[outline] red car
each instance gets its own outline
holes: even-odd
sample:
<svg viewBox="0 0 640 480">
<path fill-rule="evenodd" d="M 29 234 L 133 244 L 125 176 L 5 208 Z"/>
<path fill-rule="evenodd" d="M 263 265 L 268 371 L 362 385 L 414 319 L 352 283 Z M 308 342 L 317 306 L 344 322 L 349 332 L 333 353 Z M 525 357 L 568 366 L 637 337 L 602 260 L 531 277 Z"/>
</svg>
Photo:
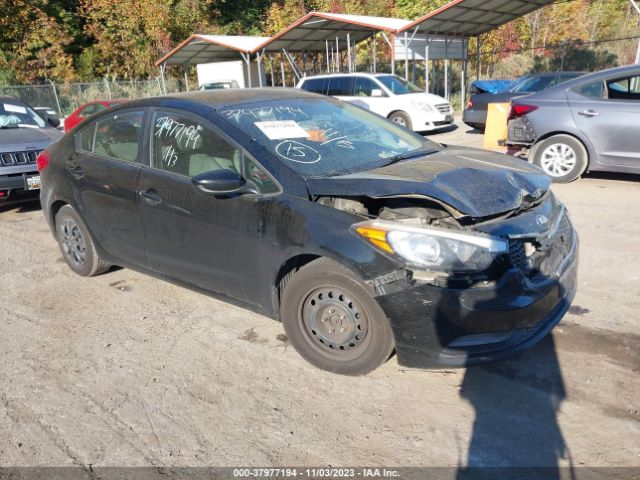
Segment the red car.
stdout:
<svg viewBox="0 0 640 480">
<path fill-rule="evenodd" d="M 85 119 L 113 105 L 121 103 L 125 101 L 124 99 L 113 99 L 115 100 L 110 100 L 100 101 L 102 100 L 88 102 L 82 105 L 64 120 L 64 133 L 70 130 Z"/>
</svg>

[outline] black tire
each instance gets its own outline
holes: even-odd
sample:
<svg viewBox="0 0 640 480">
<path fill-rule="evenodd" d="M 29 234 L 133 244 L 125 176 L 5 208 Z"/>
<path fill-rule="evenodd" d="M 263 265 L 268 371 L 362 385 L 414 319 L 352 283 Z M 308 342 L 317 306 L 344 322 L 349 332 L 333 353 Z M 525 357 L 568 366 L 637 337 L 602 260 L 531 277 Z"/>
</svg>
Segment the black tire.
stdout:
<svg viewBox="0 0 640 480">
<path fill-rule="evenodd" d="M 588 164 L 588 153 L 584 145 L 577 139 L 569 135 L 559 134 L 547 138 L 533 146 L 530 153 L 531 161 L 538 166 L 549 175 L 554 183 L 569 183 L 579 178 L 586 171 Z"/>
<path fill-rule="evenodd" d="M 64 258 L 69 267 L 77 274 L 83 276 L 94 276 L 103 273 L 109 269 L 110 265 L 103 261 L 99 256 L 92 238 L 84 222 L 77 212 L 70 205 L 65 205 L 56 213 L 55 218 L 56 236 Z"/>
<path fill-rule="evenodd" d="M 329 259 L 323 258 L 312 261 L 284 281 L 280 313 L 286 334 L 297 352 L 311 364 L 321 369 L 340 374 L 358 376 L 371 372 L 387 361 L 394 350 L 393 336 L 388 319 L 368 289 L 345 267 Z"/>
<path fill-rule="evenodd" d="M 388 118 L 392 121 L 412 131 L 412 123 L 409 116 L 403 111 L 397 111 L 390 114 Z"/>
</svg>

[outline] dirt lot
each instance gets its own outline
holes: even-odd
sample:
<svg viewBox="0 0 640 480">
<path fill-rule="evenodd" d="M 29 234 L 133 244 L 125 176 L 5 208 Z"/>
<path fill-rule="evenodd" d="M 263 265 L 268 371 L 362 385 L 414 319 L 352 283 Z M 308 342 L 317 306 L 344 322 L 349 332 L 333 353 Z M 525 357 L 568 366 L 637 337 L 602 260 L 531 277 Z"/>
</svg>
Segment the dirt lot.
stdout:
<svg viewBox="0 0 640 480">
<path fill-rule="evenodd" d="M 567 205 L 582 239 L 579 291 L 572 309 L 551 337 L 534 349 L 508 362 L 464 370 L 422 371 L 400 369 L 394 359 L 369 376 L 356 379 L 336 376 L 312 368 L 288 345 L 281 324 L 221 301 L 124 269 L 90 279 L 74 276 L 65 264 L 37 206 L 0 208 L 0 387 L 0 466 L 35 465 L 163 465 L 186 466 L 289 465 L 434 466 L 483 465 L 640 466 L 640 209 L 640 177 L 592 175 L 582 181 L 553 188 Z M 449 142 L 481 143 L 481 135 L 468 135 L 463 128 L 437 137 Z"/>
</svg>

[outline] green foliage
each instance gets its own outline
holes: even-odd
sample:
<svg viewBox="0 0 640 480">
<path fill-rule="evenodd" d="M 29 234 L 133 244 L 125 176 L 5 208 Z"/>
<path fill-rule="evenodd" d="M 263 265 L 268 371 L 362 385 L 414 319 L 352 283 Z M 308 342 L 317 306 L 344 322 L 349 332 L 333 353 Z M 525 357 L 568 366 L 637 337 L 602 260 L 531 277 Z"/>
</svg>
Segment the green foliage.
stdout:
<svg viewBox="0 0 640 480">
<path fill-rule="evenodd" d="M 276 33 L 310 11 L 321 11 L 414 19 L 445 5 L 450 0 L 0 0 L 0 82 L 35 82 L 51 79 L 58 82 L 99 79 L 105 77 L 123 79 L 148 77 L 157 74 L 153 62 L 193 33 L 211 33 L 269 35 Z M 482 58 L 483 72 L 500 76 L 513 76 L 527 69 L 554 69 L 561 65 L 567 68 L 592 70 L 620 62 L 633 61 L 637 41 L 619 42 L 600 47 L 541 50 L 532 47 L 555 47 L 569 39 L 589 42 L 640 34 L 639 17 L 628 0 L 572 0 L 553 4 L 482 36 Z M 388 53 L 382 45 L 378 54 L 380 62 L 389 61 Z M 512 53 L 494 54 L 507 50 L 519 52 L 515 58 Z M 475 51 L 473 39 L 469 51 Z"/>
</svg>

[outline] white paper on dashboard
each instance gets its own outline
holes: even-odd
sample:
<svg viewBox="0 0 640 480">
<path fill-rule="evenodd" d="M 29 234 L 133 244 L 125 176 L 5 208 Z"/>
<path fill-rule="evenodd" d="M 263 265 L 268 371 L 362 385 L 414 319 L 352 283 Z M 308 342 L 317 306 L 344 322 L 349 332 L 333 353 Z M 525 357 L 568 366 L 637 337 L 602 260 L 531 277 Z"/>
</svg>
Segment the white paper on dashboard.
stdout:
<svg viewBox="0 0 640 480">
<path fill-rule="evenodd" d="M 281 121 L 269 121 L 255 122 L 255 125 L 271 140 L 275 140 L 297 138 L 307 138 L 308 136 L 307 132 L 296 122 L 292 120 L 285 120 Z"/>
<path fill-rule="evenodd" d="M 27 113 L 26 108 L 23 107 L 18 105 L 8 104 L 4 103 L 6 104 L 3 104 L 5 112 L 9 112 L 25 114 Z"/>
</svg>

